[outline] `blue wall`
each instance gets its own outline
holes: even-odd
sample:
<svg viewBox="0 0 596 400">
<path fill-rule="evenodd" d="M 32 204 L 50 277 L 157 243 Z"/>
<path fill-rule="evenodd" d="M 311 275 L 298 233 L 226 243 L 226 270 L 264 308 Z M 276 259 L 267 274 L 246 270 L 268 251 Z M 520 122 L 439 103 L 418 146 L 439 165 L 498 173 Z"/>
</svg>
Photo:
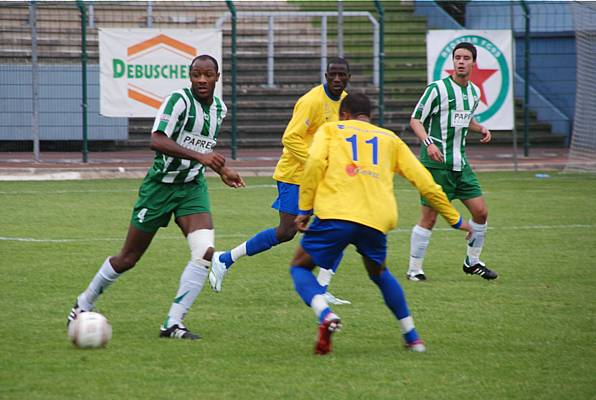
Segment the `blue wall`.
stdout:
<svg viewBox="0 0 596 400">
<path fill-rule="evenodd" d="M 40 140 L 82 140 L 82 100 L 81 67 L 76 65 L 39 65 L 39 96 Z M 0 126 L 0 140 L 32 140 L 32 82 L 31 65 L 14 65 L 2 64 L 0 68 L 0 118 L 3 122 Z M 99 65 L 88 65 L 88 140 L 124 140 L 128 138 L 128 118 L 108 118 L 99 115 Z"/>
</svg>

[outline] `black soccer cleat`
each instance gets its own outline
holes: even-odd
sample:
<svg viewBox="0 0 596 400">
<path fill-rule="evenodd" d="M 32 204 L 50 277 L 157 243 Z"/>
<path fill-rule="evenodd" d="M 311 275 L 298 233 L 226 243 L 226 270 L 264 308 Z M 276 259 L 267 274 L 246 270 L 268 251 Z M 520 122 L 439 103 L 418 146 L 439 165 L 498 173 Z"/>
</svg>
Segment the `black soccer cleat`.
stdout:
<svg viewBox="0 0 596 400">
<path fill-rule="evenodd" d="M 162 338 L 182 339 L 193 340 L 198 340 L 202 337 L 189 331 L 186 327 L 176 324 L 168 328 L 161 327 L 159 336 Z"/>
<path fill-rule="evenodd" d="M 484 263 L 480 261 L 476 264 L 472 266 L 468 265 L 468 259 L 464 260 L 463 271 L 467 274 L 478 275 L 485 279 L 490 280 L 496 279 L 498 276 L 498 274 L 486 267 Z"/>
<path fill-rule="evenodd" d="M 87 310 L 83 310 L 78 304 L 78 301 L 76 301 L 67 318 L 67 327 L 69 326 L 71 322 L 75 320 L 80 314 L 86 311 Z"/>
<path fill-rule="evenodd" d="M 406 276 L 407 279 L 411 281 L 423 281 L 427 280 L 427 279 L 424 273 L 413 274 L 407 273 Z"/>
</svg>

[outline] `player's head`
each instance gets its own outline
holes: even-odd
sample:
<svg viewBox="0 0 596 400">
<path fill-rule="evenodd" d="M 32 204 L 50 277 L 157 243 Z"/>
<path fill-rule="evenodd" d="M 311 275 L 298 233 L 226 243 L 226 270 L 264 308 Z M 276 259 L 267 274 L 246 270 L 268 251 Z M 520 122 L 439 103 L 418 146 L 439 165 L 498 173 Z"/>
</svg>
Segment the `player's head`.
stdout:
<svg viewBox="0 0 596 400">
<path fill-rule="evenodd" d="M 369 98 L 365 94 L 359 93 L 352 94 L 350 93 L 343 99 L 341 103 L 339 112 L 341 121 L 342 120 L 354 119 L 359 116 L 365 116 L 369 118 L 371 117 L 372 106 Z"/>
<path fill-rule="evenodd" d="M 347 85 L 351 76 L 348 62 L 343 58 L 338 57 L 331 59 L 327 65 L 327 69 L 325 75 L 327 87 L 333 96 L 340 97 Z"/>
<path fill-rule="evenodd" d="M 464 42 L 457 44 L 453 50 L 452 55 L 454 67 L 454 72 L 456 76 L 460 78 L 467 79 L 470 75 L 472 71 L 474 65 L 476 61 L 477 51 L 475 46 L 468 42 Z"/>
<path fill-rule="evenodd" d="M 218 63 L 216 59 L 209 55 L 204 54 L 196 57 L 192 60 L 189 68 L 189 72 L 191 83 L 191 88 L 194 94 L 201 102 L 210 104 L 212 100 L 216 83 L 220 76 Z"/>
</svg>

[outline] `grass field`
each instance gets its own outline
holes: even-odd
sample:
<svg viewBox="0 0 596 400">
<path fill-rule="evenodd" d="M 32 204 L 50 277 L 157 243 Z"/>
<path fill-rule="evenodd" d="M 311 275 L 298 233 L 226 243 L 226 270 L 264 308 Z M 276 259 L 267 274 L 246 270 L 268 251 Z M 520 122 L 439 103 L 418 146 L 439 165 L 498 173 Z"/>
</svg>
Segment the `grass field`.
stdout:
<svg viewBox="0 0 596 400">
<path fill-rule="evenodd" d="M 220 295 L 206 287 L 185 319 L 190 328 L 204 336 L 203 341 L 191 342 L 157 339 L 158 330 L 177 288 L 179 277 L 189 255 L 186 243 L 173 222 L 157 235 L 152 246 L 136 268 L 127 273 L 99 300 L 98 309 L 112 322 L 114 337 L 105 350 L 78 350 L 67 341 L 65 321 L 76 295 L 84 289 L 106 256 L 117 253 L 125 235 L 139 180 L 0 183 L 0 272 L 2 279 L 0 294 L 0 399 L 354 399 L 596 399 L 596 176 L 550 174 L 550 179 L 536 179 L 533 173 L 480 173 L 489 209 L 489 233 L 482 259 L 501 275 L 493 283 L 462 273 L 461 266 L 465 248 L 464 236 L 441 220 L 433 236 L 424 266 L 430 281 L 419 283 L 405 281 L 410 231 L 418 216 L 417 195 L 407 182 L 397 179 L 400 220 L 398 229 L 389 234 L 389 265 L 404 287 L 417 326 L 429 349 L 424 355 L 404 351 L 399 329 L 377 290 L 368 279 L 356 253 L 350 248 L 332 284 L 332 292 L 354 303 L 334 308 L 344 321 L 344 330 L 335 336 L 334 353 L 321 358 L 312 354 L 316 326 L 313 315 L 293 290 L 288 268 L 297 240 L 257 256 L 241 260 L 228 274 Z M 270 178 L 251 178 L 246 189 L 229 190 L 216 180 L 210 180 L 217 247 L 226 248 L 277 222 L 277 214 L 268 207 L 276 194 Z"/>
</svg>

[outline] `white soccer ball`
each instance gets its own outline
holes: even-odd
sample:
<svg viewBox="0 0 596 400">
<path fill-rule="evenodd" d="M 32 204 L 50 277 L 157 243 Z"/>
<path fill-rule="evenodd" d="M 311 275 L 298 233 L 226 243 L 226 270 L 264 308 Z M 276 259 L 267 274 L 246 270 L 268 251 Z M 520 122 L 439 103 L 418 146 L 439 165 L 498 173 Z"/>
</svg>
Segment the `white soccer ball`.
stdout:
<svg viewBox="0 0 596 400">
<path fill-rule="evenodd" d="M 83 312 L 77 316 L 77 318 L 69 324 L 68 333 L 70 339 L 78 348 L 93 348 L 104 347 L 108 343 L 112 336 L 112 328 L 108 320 L 101 314 L 94 312 Z"/>
</svg>

